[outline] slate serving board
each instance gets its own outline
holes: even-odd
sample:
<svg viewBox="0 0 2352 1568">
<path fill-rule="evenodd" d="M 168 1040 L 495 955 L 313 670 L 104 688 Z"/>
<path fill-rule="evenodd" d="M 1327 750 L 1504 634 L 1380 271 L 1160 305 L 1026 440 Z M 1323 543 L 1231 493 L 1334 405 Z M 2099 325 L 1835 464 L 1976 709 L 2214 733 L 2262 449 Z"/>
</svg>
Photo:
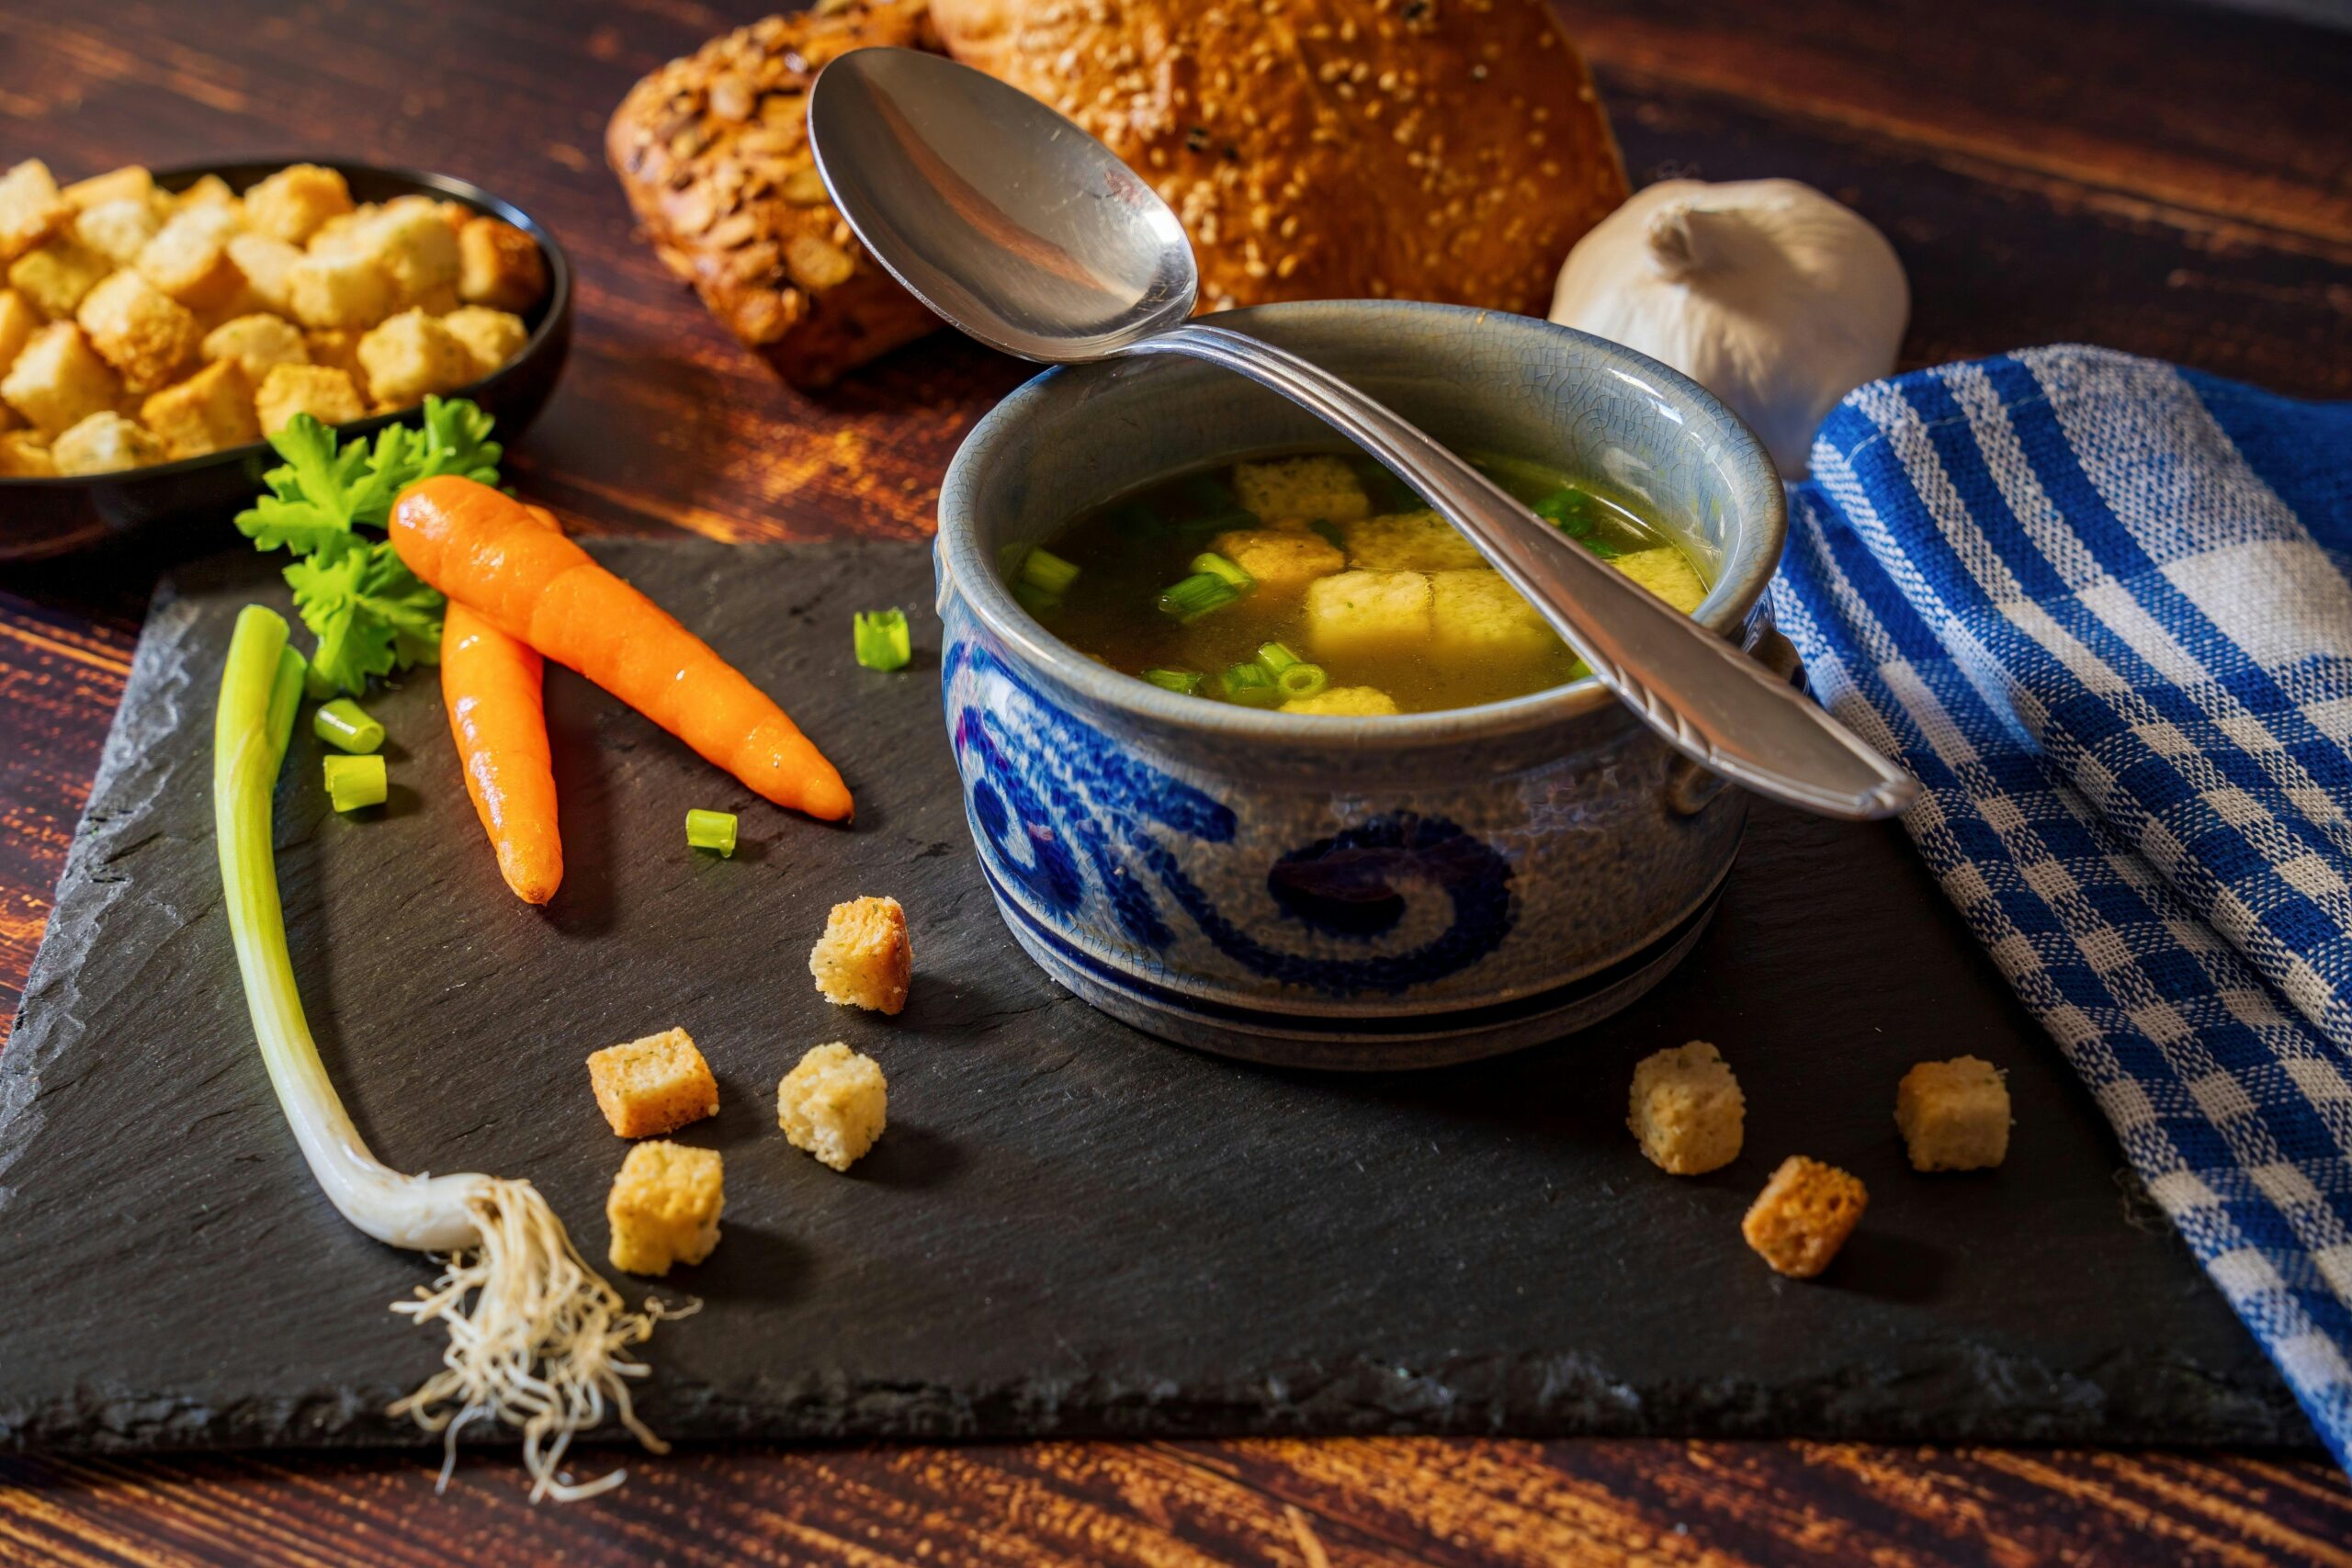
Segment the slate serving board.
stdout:
<svg viewBox="0 0 2352 1568">
<path fill-rule="evenodd" d="M 674 1023 L 693 1031 L 722 1082 L 722 1113 L 680 1135 L 726 1152 L 729 1208 L 716 1257 L 665 1285 L 707 1305 L 657 1335 L 639 1408 L 673 1438 L 1398 1431 L 1781 1435 L 1876 1439 L 2311 1442 L 2287 1390 L 2125 1172 L 2102 1121 L 1890 829 L 1834 826 L 1761 807 L 1715 923 L 1678 976 L 1611 1024 L 1550 1047 L 1438 1074 L 1342 1078 L 1252 1069 L 1156 1043 L 1093 1012 L 1045 982 L 1000 926 L 973 863 L 939 713 L 927 555 L 917 546 L 604 542 L 592 547 L 775 692 L 844 765 L 861 802 L 854 831 L 778 814 L 576 678 L 549 672 L 569 875 L 545 913 L 504 893 L 458 783 L 435 680 L 413 679 L 369 705 L 391 731 L 392 801 L 372 818 L 335 818 L 317 785 L 319 746 L 298 738 L 278 797 L 278 864 L 298 972 L 331 1071 L 377 1152 L 401 1168 L 528 1174 L 600 1258 L 603 1192 L 623 1155 L 589 1097 L 586 1053 Z M 385 1311 L 432 1269 L 346 1227 L 312 1186 L 280 1119 L 250 1033 L 218 894 L 208 781 L 212 686 L 238 605 L 279 596 L 266 565 L 242 554 L 183 570 L 160 591 L 0 1075 L 0 1435 L 17 1446 L 121 1448 L 424 1441 L 382 1411 L 435 1367 L 440 1342 Z M 1747 1153 L 1723 1173 L 1675 1180 L 1645 1165 L 1623 1129 L 1627 1077 L 1639 1055 L 1696 1036 L 1724 1046 L 1748 1093 Z M 1906 1171 L 1890 1116 L 1894 1082 L 1912 1061 L 1964 1051 L 2007 1066 L 2018 1118 L 2007 1166 L 1994 1175 L 1924 1179 Z M 1741 1246 L 1737 1219 L 1773 1162 L 1798 1151 L 1854 1169 L 1873 1195 L 1865 1227 L 1821 1281 L 1781 1281 Z M 840 1037 L 877 1056 L 891 1077 L 891 1130 L 846 1178 L 788 1148 L 774 1123 L 775 1081 L 808 1045 Z M 831 902 L 890 892 L 910 909 L 918 964 L 912 1003 L 895 1021 L 831 1009 L 814 994 L 804 960 Z M 918 666 L 888 677 L 853 666 L 847 612 L 896 601 L 914 615 Z M 693 805 L 742 811 L 744 845 L 731 863 L 693 856 L 680 825 Z"/>
</svg>

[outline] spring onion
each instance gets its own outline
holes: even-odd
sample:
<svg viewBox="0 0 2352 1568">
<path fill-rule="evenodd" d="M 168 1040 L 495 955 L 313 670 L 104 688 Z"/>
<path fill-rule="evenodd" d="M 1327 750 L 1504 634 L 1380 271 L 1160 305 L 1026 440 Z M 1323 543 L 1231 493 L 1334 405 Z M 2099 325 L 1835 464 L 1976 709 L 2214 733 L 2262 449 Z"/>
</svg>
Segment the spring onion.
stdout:
<svg viewBox="0 0 2352 1568">
<path fill-rule="evenodd" d="M 1584 492 L 1573 487 L 1564 487 L 1534 503 L 1532 509 L 1537 515 L 1573 537 L 1585 537 L 1593 532 L 1595 521 L 1590 513 L 1590 498 Z"/>
<path fill-rule="evenodd" d="M 1345 550 L 1345 538 L 1340 529 L 1327 519 L 1317 519 L 1310 525 L 1312 531 L 1334 547 Z"/>
<path fill-rule="evenodd" d="M 1240 592 L 1255 587 L 1255 579 L 1240 566 L 1220 554 L 1211 551 L 1197 555 L 1188 565 L 1193 573 L 1213 575 Z"/>
<path fill-rule="evenodd" d="M 1328 671 L 1319 664 L 1299 661 L 1292 664 L 1274 674 L 1275 683 L 1285 700 L 1317 695 L 1327 688 L 1329 682 Z"/>
<path fill-rule="evenodd" d="M 876 611 L 854 613 L 854 644 L 856 661 L 863 667 L 880 671 L 902 670 L 911 660 L 910 635 L 904 612 L 893 608 Z"/>
<path fill-rule="evenodd" d="M 1202 673 L 1189 670 L 1162 667 L 1155 667 L 1142 671 L 1140 678 L 1160 688 L 1182 694 L 1194 694 L 1205 680 Z"/>
<path fill-rule="evenodd" d="M 1219 677 L 1219 690 L 1229 701 L 1250 706 L 1271 706 L 1282 701 L 1280 690 L 1272 677 L 1257 661 L 1230 665 Z"/>
<path fill-rule="evenodd" d="M 323 759 L 324 784 L 334 809 L 340 814 L 385 803 L 388 795 L 387 767 L 383 757 L 374 754 L 361 755 L 330 755 Z"/>
<path fill-rule="evenodd" d="M 1240 598 L 1238 590 L 1220 577 L 1201 571 L 1174 584 L 1159 594 L 1157 604 L 1160 612 L 1186 623 Z"/>
<path fill-rule="evenodd" d="M 621 1482 L 621 1471 L 585 1484 L 562 1481 L 559 1471 L 573 1436 L 600 1423 L 607 1406 L 654 1453 L 666 1449 L 635 1415 L 628 1385 L 648 1369 L 627 1354 L 663 1317 L 682 1314 L 653 1301 L 635 1314 L 580 1255 L 545 1198 L 526 1180 L 468 1173 L 420 1178 L 391 1170 L 372 1156 L 336 1094 L 304 1018 L 288 942 L 272 852 L 272 801 L 306 678 L 306 661 L 288 646 L 287 622 L 266 607 L 247 606 L 235 626 L 217 702 L 213 775 L 216 840 L 229 926 L 258 1044 L 281 1109 L 315 1180 L 344 1218 L 367 1235 L 396 1247 L 447 1255 L 440 1278 L 391 1309 L 419 1325 L 440 1322 L 450 1334 L 441 1370 L 390 1409 L 447 1437 L 443 1485 L 453 1469 L 459 1429 L 483 1416 L 519 1427 L 535 1497 L 582 1498 Z"/>
<path fill-rule="evenodd" d="M 1080 567 L 1039 546 L 1030 550 L 1024 558 L 1018 580 L 1048 593 L 1058 595 L 1065 594 L 1080 574 Z"/>
<path fill-rule="evenodd" d="M 739 819 L 735 814 L 693 807 L 686 812 L 685 827 L 688 844 L 693 849 L 717 852 L 721 857 L 731 858 L 737 846 Z"/>
<path fill-rule="evenodd" d="M 337 698 L 323 704 L 313 713 L 312 728 L 317 738 L 346 753 L 362 754 L 378 751 L 387 736 L 382 725 L 348 698 Z"/>
<path fill-rule="evenodd" d="M 1182 534 L 1194 536 L 1212 535 L 1238 530 L 1255 530 L 1263 526 L 1262 519 L 1256 513 L 1246 510 L 1234 510 L 1196 514 L 1185 520 L 1180 526 Z"/>
<path fill-rule="evenodd" d="M 1023 579 L 1014 582 L 1012 589 L 1014 600 L 1034 615 L 1042 616 L 1059 608 L 1061 602 L 1060 595 L 1040 589 Z"/>
<path fill-rule="evenodd" d="M 1257 650 L 1257 662 L 1267 671 L 1270 676 L 1279 677 L 1284 670 L 1301 663 L 1301 658 L 1279 641 L 1270 641 L 1261 645 Z"/>
</svg>

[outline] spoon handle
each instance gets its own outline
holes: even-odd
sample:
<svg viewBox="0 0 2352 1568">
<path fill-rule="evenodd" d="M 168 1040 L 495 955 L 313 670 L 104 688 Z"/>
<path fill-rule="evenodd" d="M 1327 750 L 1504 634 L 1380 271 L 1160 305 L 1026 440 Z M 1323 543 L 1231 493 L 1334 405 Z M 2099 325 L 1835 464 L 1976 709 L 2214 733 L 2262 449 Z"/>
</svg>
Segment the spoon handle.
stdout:
<svg viewBox="0 0 2352 1568">
<path fill-rule="evenodd" d="M 1657 599 L 1557 529 L 1548 526 L 1475 468 L 1380 403 L 1316 366 L 1255 338 L 1194 321 L 1139 340 L 1123 354 L 1181 354 L 1227 367 L 1291 398 L 1390 466 L 1475 544 L 1482 555 L 1525 595 L 1620 699 L 1679 752 L 1759 794 L 1821 815 L 1862 820 L 1897 815 L 1917 795 L 1917 783 L 1823 710 L 1733 646 Z"/>
</svg>

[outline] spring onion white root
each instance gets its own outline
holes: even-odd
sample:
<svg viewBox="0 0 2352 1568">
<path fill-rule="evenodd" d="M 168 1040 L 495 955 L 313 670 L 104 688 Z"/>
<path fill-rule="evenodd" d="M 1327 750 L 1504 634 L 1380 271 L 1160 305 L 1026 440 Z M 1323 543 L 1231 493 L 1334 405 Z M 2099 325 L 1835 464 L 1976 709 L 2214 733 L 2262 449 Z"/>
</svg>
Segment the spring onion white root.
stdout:
<svg viewBox="0 0 2352 1568">
<path fill-rule="evenodd" d="M 237 622 L 216 708 L 214 784 L 217 840 L 229 919 L 254 1026 L 275 1092 L 310 1168 L 334 1207 L 358 1230 L 392 1246 L 447 1255 L 442 1276 L 391 1309 L 419 1324 L 440 1323 L 449 1336 L 442 1371 L 390 1409 L 445 1437 L 444 1485 L 454 1464 L 458 1432 L 484 1416 L 520 1428 L 535 1499 L 590 1496 L 621 1483 L 621 1470 L 585 1484 L 566 1482 L 560 1469 L 571 1438 L 612 1414 L 653 1453 L 667 1448 L 634 1414 L 628 1385 L 648 1369 L 628 1354 L 662 1318 L 688 1313 L 652 1302 L 637 1313 L 580 1256 L 550 1206 L 528 1181 L 474 1174 L 411 1177 L 384 1166 L 370 1153 L 342 1105 L 309 1031 L 293 976 L 272 852 L 272 799 L 303 689 L 304 660 L 289 647 L 285 620 L 263 606 L 247 606 Z"/>
</svg>

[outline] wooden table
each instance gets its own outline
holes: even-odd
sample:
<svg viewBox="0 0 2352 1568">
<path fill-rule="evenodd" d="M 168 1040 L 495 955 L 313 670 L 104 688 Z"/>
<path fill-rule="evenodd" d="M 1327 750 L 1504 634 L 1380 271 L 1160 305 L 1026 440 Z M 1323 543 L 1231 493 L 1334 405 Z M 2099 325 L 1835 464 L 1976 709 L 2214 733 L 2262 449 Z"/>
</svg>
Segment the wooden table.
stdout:
<svg viewBox="0 0 2352 1568">
<path fill-rule="evenodd" d="M 1348 1440 L 702 1451 L 641 1466 L 620 1494 L 573 1508 L 528 1507 L 510 1459 L 472 1459 L 439 1500 L 422 1456 L 0 1460 L 0 1562 L 91 1564 L 816 1560 L 885 1562 L 1781 1562 L 1803 1552 L 1890 1562 L 2352 1562 L 2352 1487 L 2321 1460 L 2213 1453 L 1904 1450 L 1793 1442 Z M 2301 395 L 2352 397 L 2352 39 L 2224 10 L 2039 0 L 1814 0 L 1755 9 L 1730 0 L 1574 0 L 1568 20 L 1594 60 L 1635 177 L 1796 175 L 1857 206 L 1888 231 L 1911 270 L 1917 304 L 1905 361 L 1927 364 L 2028 344 L 2080 339 L 2182 361 Z M 564 389 L 510 462 L 515 482 L 583 528 L 759 537 L 926 530 L 944 461 L 972 418 L 1023 372 L 960 344 L 934 340 L 814 400 L 782 389 L 724 337 L 636 243 L 600 152 L 603 119 L 634 77 L 753 12 L 694 4 L 208 0 L 80 0 L 0 11 L 0 99 L 11 159 L 36 154 L 70 177 L 131 162 L 323 152 L 455 172 L 510 197 L 553 226 L 580 269 L 579 338 Z M 124 675 L 153 567 L 152 554 L 0 571 L 0 1007 L 12 1012 Z"/>
</svg>

